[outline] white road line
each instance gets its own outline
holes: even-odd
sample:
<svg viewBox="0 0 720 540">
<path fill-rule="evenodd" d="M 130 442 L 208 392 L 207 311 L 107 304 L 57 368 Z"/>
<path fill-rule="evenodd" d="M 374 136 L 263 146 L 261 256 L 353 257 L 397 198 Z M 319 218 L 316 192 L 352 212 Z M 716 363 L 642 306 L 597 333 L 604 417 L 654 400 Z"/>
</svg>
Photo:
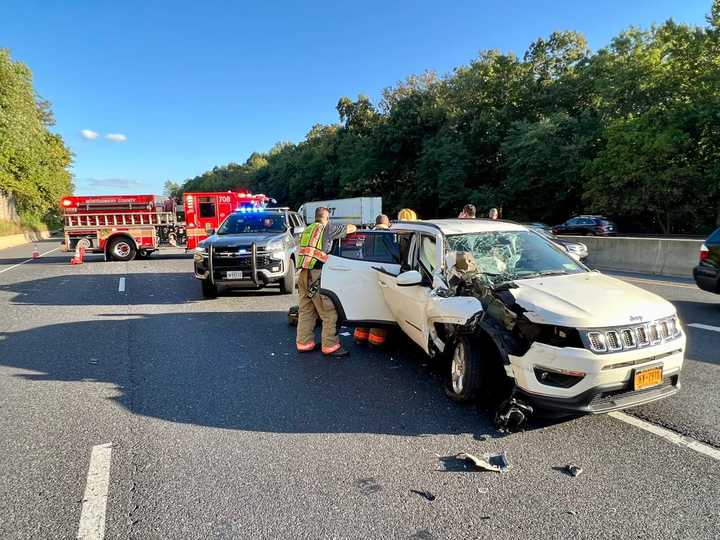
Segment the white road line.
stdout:
<svg viewBox="0 0 720 540">
<path fill-rule="evenodd" d="M 105 521 L 107 498 L 108 493 L 112 443 L 94 446 L 92 449 L 84 496 L 77 538 L 85 540 L 103 540 L 105 532 Z"/>
<path fill-rule="evenodd" d="M 716 460 L 720 460 L 720 450 L 691 438 L 642 420 L 633 416 L 620 412 L 612 412 L 607 414 L 614 418 L 644 430 L 664 439 L 671 443 L 679 446 L 683 446 Z"/>
<path fill-rule="evenodd" d="M 120 279 L 119 277 L 118 292 L 123 292 L 125 291 L 126 281 L 125 277 L 121 277 Z"/>
<path fill-rule="evenodd" d="M 708 325 L 700 323 L 689 323 L 691 324 L 687 324 L 687 326 L 707 330 L 718 332 L 720 332 L 720 327 L 716 326 Z"/>
<path fill-rule="evenodd" d="M 0 274 L 9 271 L 35 259 L 31 258 L 9 267 L 2 270 L 0 270 Z M 42 257 L 57 250 L 61 248 L 59 247 L 53 249 L 43 253 L 38 256 Z"/>
</svg>

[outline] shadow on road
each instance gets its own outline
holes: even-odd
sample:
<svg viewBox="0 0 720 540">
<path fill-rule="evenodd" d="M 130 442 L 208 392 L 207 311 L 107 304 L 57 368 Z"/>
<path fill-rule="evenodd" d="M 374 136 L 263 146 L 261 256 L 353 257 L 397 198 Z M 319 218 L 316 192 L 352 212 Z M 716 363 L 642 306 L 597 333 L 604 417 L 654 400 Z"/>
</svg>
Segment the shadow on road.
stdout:
<svg viewBox="0 0 720 540">
<path fill-rule="evenodd" d="M 165 304 L 181 304 L 203 300 L 199 281 L 193 277 L 190 267 L 187 272 L 163 272 L 116 274 L 88 274 L 80 271 L 74 274 L 69 272 L 64 275 L 0 285 L 0 292 L 12 293 L 8 301 L 13 304 L 55 306 L 82 306 L 122 304 L 128 305 Z M 220 295 L 236 297 L 280 296 L 279 288 L 275 283 L 263 289 L 223 289 Z M 119 277 L 126 277 L 126 289 L 132 293 L 121 297 L 112 295 L 117 294 Z M 141 286 L 143 292 L 138 292 Z M 74 293 L 68 295 L 68 290 Z"/>
<path fill-rule="evenodd" d="M 33 381 L 66 381 L 107 382 L 116 385 L 120 394 L 114 399 L 134 414 L 180 423 L 250 431 L 286 433 L 369 433 L 407 435 L 471 433 L 497 436 L 488 419 L 473 408 L 452 403 L 445 396 L 437 375 L 424 360 L 404 351 L 380 351 L 356 347 L 350 359 L 326 359 L 319 353 L 298 354 L 294 349 L 294 329 L 287 326 L 285 312 L 223 312 L 150 315 L 121 319 L 125 314 L 107 315 L 107 320 L 65 323 L 0 334 L 0 365 L 31 371 L 14 375 Z"/>
</svg>

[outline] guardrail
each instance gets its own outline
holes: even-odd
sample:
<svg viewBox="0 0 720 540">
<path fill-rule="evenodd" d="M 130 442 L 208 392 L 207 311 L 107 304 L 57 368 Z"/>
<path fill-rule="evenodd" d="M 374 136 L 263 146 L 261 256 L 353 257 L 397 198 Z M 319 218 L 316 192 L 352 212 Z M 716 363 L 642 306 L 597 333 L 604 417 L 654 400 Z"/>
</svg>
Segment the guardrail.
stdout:
<svg viewBox="0 0 720 540">
<path fill-rule="evenodd" d="M 699 251 L 704 240 L 664 238 L 602 237 L 590 236 L 564 236 L 560 237 L 570 239 L 587 244 L 589 255 L 586 262 L 593 268 L 645 273 L 681 277 L 692 277 L 692 269 L 698 263 Z"/>
</svg>

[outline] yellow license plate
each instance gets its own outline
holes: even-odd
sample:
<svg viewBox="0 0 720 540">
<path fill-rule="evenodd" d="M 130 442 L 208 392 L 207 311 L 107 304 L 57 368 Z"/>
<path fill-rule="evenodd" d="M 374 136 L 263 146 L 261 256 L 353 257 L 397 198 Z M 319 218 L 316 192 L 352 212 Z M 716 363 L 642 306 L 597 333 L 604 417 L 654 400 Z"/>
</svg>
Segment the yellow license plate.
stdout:
<svg viewBox="0 0 720 540">
<path fill-rule="evenodd" d="M 636 372 L 634 376 L 634 389 L 639 390 L 661 384 L 663 379 L 662 371 L 662 367 L 657 367 Z"/>
</svg>

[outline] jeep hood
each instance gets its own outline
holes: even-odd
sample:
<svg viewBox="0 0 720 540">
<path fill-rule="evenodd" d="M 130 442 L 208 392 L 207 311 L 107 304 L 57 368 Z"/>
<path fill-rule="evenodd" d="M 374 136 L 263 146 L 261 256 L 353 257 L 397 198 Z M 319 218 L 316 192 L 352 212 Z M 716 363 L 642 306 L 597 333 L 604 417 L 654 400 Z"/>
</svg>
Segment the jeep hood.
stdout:
<svg viewBox="0 0 720 540">
<path fill-rule="evenodd" d="M 675 314 L 675 308 L 671 303 L 652 293 L 623 281 L 597 272 L 589 272 L 577 274 L 541 277 L 514 281 L 518 288 L 509 289 L 518 305 L 527 311 L 526 315 L 531 322 L 577 328 L 608 327 L 642 323 Z"/>
</svg>

